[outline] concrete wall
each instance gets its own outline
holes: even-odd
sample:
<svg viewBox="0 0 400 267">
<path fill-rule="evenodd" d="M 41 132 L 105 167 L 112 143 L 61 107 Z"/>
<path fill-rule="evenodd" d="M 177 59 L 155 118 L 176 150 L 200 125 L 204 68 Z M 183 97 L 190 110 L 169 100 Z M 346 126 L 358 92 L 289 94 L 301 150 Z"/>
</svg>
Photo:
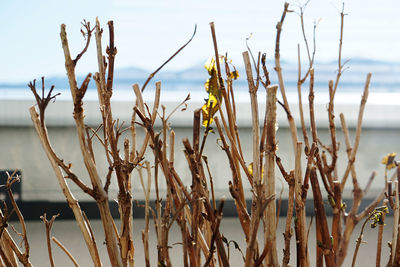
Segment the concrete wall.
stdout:
<svg viewBox="0 0 400 267">
<path fill-rule="evenodd" d="M 23 200 L 63 200 L 58 184 L 33 128 L 27 109 L 34 104 L 33 97 L 27 97 L 27 91 L 10 90 L 9 94 L 0 95 L 0 169 L 21 169 L 23 174 L 22 189 Z M 399 93 L 371 93 L 366 108 L 363 125 L 367 128 L 363 131 L 356 163 L 357 172 L 361 185 L 366 183 L 372 171 L 378 171 L 378 176 L 372 188 L 375 193 L 383 186 L 383 167 L 380 163 L 382 157 L 387 153 L 400 151 L 399 131 L 400 125 L 400 112 Z M 49 105 L 46 118 L 52 143 L 59 156 L 72 164 L 74 172 L 89 184 L 87 173 L 84 169 L 72 118 L 72 104 L 66 91 L 55 102 Z M 175 167 L 186 185 L 190 186 L 191 181 L 185 157 L 183 156 L 181 142 L 182 138 L 191 136 L 191 124 L 194 110 L 203 105 L 204 91 L 193 92 L 185 112 L 177 111 L 171 119 L 171 124 L 176 133 L 176 152 Z M 210 134 L 204 153 L 208 156 L 218 196 L 229 195 L 227 184 L 231 176 L 226 156 L 217 144 L 217 134 Z M 237 120 L 242 140 L 242 145 L 247 163 L 251 163 L 251 114 L 247 92 L 237 92 L 236 97 Z M 354 140 L 354 128 L 356 124 L 361 93 L 338 94 L 335 102 L 336 126 L 340 126 L 338 116 L 341 111 L 345 114 L 349 127 L 353 128 L 350 135 Z M 290 136 L 287 127 L 286 113 L 279 106 L 278 115 L 279 129 L 277 135 L 279 142 L 278 156 L 282 158 L 287 170 L 294 168 L 293 155 Z M 129 122 L 135 98 L 132 91 L 117 91 L 113 99 L 114 118 L 119 118 Z M 321 140 L 325 143 L 329 144 L 329 136 L 327 130 L 327 93 L 317 93 L 315 100 L 316 121 Z M 95 91 L 89 91 L 85 105 L 86 123 L 96 128 L 100 120 Z M 186 97 L 187 92 L 162 92 L 161 99 L 169 112 Z M 104 157 L 103 148 L 95 141 L 96 162 L 102 176 L 105 177 L 108 166 Z M 341 144 L 340 157 L 338 164 L 339 178 L 343 174 L 346 164 L 345 147 L 340 129 L 338 129 L 338 139 Z M 288 93 L 288 97 L 295 120 L 299 123 L 297 96 L 293 93 Z M 133 181 L 136 198 L 141 199 L 143 196 L 136 171 L 134 173 Z M 260 92 L 260 118 L 263 118 L 265 107 L 265 93 Z M 152 90 L 146 90 L 144 97 L 151 107 L 153 94 Z M 89 199 L 79 192 L 73 184 L 69 183 L 75 194 L 81 199 Z M 307 123 L 308 121 L 308 107 L 303 105 Z M 116 191 L 115 180 L 110 187 L 114 195 Z M 250 197 L 249 185 L 245 181 L 246 194 Z M 152 154 L 148 153 L 147 158 L 150 162 L 154 161 Z M 277 181 L 277 190 L 281 188 L 281 183 Z M 143 135 L 139 132 L 139 144 Z M 282 179 L 277 171 L 277 179 Z M 350 186 L 346 193 L 352 192 Z M 303 102 L 306 103 L 306 95 Z"/>
<path fill-rule="evenodd" d="M 32 127 L 0 127 L 0 169 L 21 169 L 23 174 L 22 183 L 22 194 L 23 200 L 49 200 L 53 201 L 64 200 L 57 181 L 34 130 Z M 399 131 L 395 129 L 390 130 L 366 129 L 363 131 L 359 151 L 355 165 L 357 170 L 357 174 L 361 185 L 365 185 L 372 171 L 376 170 L 378 174 L 372 187 L 371 196 L 377 193 L 383 186 L 383 172 L 384 168 L 380 161 L 383 156 L 389 152 L 400 151 Z M 74 127 L 49 127 L 49 134 L 54 148 L 58 155 L 73 166 L 72 170 L 87 183 L 89 183 L 88 176 L 84 168 Z M 227 185 L 231 177 L 228 161 L 225 154 L 217 144 L 217 134 L 210 134 L 204 152 L 209 161 L 217 196 L 230 196 Z M 191 178 L 183 152 L 181 140 L 185 137 L 191 138 L 191 128 L 177 127 L 176 132 L 176 148 L 175 167 L 185 184 L 189 187 L 191 183 Z M 280 128 L 277 134 L 279 142 L 279 149 L 277 153 L 283 160 L 284 164 L 288 170 L 294 167 L 292 147 L 288 129 Z M 244 152 L 247 163 L 250 163 L 252 158 L 251 129 L 247 128 L 241 128 L 240 133 Z M 103 148 L 95 141 L 96 163 L 104 179 L 108 166 L 103 155 Z M 338 139 L 341 143 L 338 166 L 339 177 L 342 176 L 347 163 L 342 135 L 338 130 Z M 137 172 L 133 171 L 134 198 L 138 199 L 143 198 Z M 75 195 L 82 200 L 89 200 L 87 196 L 81 193 L 73 184 L 69 183 Z M 328 143 L 329 137 L 326 129 L 318 129 L 322 141 Z M 277 170 L 277 193 L 281 187 L 279 180 L 283 180 Z M 116 195 L 116 183 L 114 179 L 111 185 L 112 195 Z M 146 153 L 147 160 L 153 163 L 155 159 L 151 153 Z M 245 181 L 246 194 L 250 197 L 249 183 Z M 161 174 L 160 179 L 161 188 L 166 188 Z M 139 145 L 144 135 L 139 133 Z M 349 179 L 347 194 L 351 191 Z M 351 135 L 354 139 L 354 131 L 352 130 Z"/>
</svg>

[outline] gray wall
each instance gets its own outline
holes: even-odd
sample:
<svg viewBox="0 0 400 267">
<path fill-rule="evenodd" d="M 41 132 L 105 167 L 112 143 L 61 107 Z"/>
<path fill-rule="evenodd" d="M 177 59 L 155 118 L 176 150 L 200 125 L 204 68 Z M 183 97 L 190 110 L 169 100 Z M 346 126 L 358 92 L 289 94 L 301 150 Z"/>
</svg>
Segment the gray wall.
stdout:
<svg viewBox="0 0 400 267">
<path fill-rule="evenodd" d="M 23 174 L 22 183 L 22 194 L 23 200 L 44 200 L 59 201 L 64 199 L 54 174 L 42 148 L 34 129 L 30 127 L 4 127 L 0 128 L 0 169 L 21 169 Z M 384 167 L 380 162 L 383 156 L 388 152 L 400 152 L 399 129 L 363 129 L 358 155 L 355 164 L 361 186 L 365 185 L 372 171 L 377 170 L 377 177 L 372 187 L 371 196 L 377 193 L 383 186 L 383 173 Z M 89 183 L 88 176 L 84 168 L 74 127 L 49 127 L 49 134 L 56 153 L 67 162 L 71 162 L 73 171 L 87 183 Z M 217 134 L 210 134 L 203 154 L 208 157 L 214 181 L 217 196 L 225 195 L 229 197 L 228 182 L 231 177 L 229 166 L 225 154 L 217 144 Z M 185 137 L 191 138 L 191 128 L 178 127 L 174 129 L 176 133 L 176 146 L 175 167 L 186 185 L 190 187 L 191 179 L 182 150 L 181 140 Z M 283 160 L 284 164 L 288 170 L 294 167 L 292 147 L 288 128 L 279 128 L 277 135 L 280 149 L 276 152 Z M 247 163 L 251 162 L 252 153 L 251 136 L 251 128 L 240 128 L 242 145 Z M 338 139 L 341 144 L 340 149 L 338 167 L 339 178 L 343 175 L 346 164 L 345 146 L 342 133 L 338 128 Z M 103 154 L 103 148 L 95 141 L 96 162 L 102 176 L 104 178 L 108 166 Z M 137 172 L 133 172 L 134 195 L 135 199 L 142 199 L 143 196 Z M 73 184 L 69 183 L 75 195 L 81 200 L 89 200 L 87 196 L 81 193 Z M 319 129 L 320 138 L 325 143 L 329 143 L 329 136 L 326 129 Z M 281 187 L 281 175 L 277 170 L 277 192 Z M 111 185 L 112 196 L 116 195 L 116 183 L 114 179 Z M 245 180 L 246 195 L 250 197 L 249 183 Z M 147 152 L 146 156 L 150 163 L 154 161 L 152 154 Z M 143 137 L 143 133 L 139 131 L 138 142 L 139 145 Z M 347 194 L 351 192 L 350 180 L 348 181 Z M 160 175 L 161 185 L 165 189 L 162 175 Z M 350 134 L 354 139 L 354 129 Z"/>
</svg>

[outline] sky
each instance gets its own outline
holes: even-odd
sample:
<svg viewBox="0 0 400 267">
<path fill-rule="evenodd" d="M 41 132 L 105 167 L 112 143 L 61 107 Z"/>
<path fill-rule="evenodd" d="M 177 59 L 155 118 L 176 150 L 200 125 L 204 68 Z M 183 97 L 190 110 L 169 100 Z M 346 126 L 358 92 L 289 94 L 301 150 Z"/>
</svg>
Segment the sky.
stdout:
<svg viewBox="0 0 400 267">
<path fill-rule="evenodd" d="M 2 1 L 0 3 L 0 49 L 1 53 L 0 82 L 15 83 L 27 82 L 45 76 L 61 76 L 65 74 L 63 55 L 59 34 L 61 22 L 66 24 L 72 54 L 76 55 L 83 47 L 84 41 L 80 32 L 82 19 L 94 22 L 97 15 L 107 36 L 107 20 L 114 20 L 116 46 L 118 50 L 116 61 L 116 68 L 135 66 L 152 72 L 190 38 L 197 24 L 197 32 L 192 42 L 171 62 L 166 66 L 165 70 L 179 70 L 202 64 L 213 52 L 209 23 L 213 21 L 215 25 L 220 53 L 227 53 L 236 65 L 242 64 L 242 52 L 246 50 L 246 38 L 250 36 L 249 44 L 253 52 L 265 52 L 273 62 L 276 31 L 275 27 L 282 13 L 284 0 L 251 0 L 247 1 L 207 0 L 198 1 L 180 0 L 107 0 L 73 0 L 65 1 L 43 0 L 32 1 L 16 0 Z M 398 13 L 400 2 L 396 0 L 373 1 L 369 0 L 345 0 L 345 12 L 343 58 L 363 58 L 388 61 L 400 61 L 400 21 Z M 312 40 L 313 24 L 317 21 L 316 40 L 317 48 L 316 59 L 320 61 L 329 61 L 337 59 L 342 1 L 332 0 L 311 0 L 305 10 L 305 26 L 307 37 Z M 294 12 L 288 14 L 283 27 L 281 42 L 281 56 L 284 60 L 297 62 L 297 43 L 302 47 L 302 59 L 306 59 L 298 14 L 299 8 L 305 1 L 289 1 Z M 88 52 L 78 63 L 77 72 L 81 74 L 97 71 L 94 41 Z"/>
</svg>

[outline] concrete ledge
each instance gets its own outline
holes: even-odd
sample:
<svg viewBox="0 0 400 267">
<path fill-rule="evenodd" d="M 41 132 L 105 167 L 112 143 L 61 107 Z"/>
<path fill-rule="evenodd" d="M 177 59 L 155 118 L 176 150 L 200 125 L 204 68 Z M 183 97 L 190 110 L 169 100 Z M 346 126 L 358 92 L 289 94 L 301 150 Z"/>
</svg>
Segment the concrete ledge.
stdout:
<svg viewBox="0 0 400 267">
<path fill-rule="evenodd" d="M 386 92 L 377 93 L 371 92 L 368 99 L 363 122 L 363 127 L 374 128 L 400 128 L 400 100 L 400 93 Z M 20 92 L 16 91 L 6 93 L 0 96 L 0 126 L 33 126 L 27 110 L 34 104 L 33 97 L 29 97 L 26 92 Z M 62 96 L 58 97 L 56 102 L 50 104 L 46 113 L 46 123 L 50 126 L 70 126 L 74 124 L 72 116 L 73 107 L 72 102 L 67 92 L 63 92 Z M 361 93 L 342 93 L 338 92 L 335 101 L 335 113 L 338 118 L 340 113 L 344 113 L 348 126 L 355 127 L 357 122 Z M 187 103 L 187 110 L 181 113 L 180 108 L 171 118 L 172 125 L 176 127 L 189 127 L 192 123 L 194 109 L 201 108 L 207 95 L 202 91 L 191 92 L 191 99 Z M 115 118 L 129 122 L 131 118 L 135 97 L 132 91 L 123 90 L 114 93 L 112 106 Z M 238 127 L 251 127 L 251 112 L 248 92 L 239 91 L 235 93 L 237 117 Z M 89 91 L 85 103 L 85 122 L 89 125 L 98 125 L 100 121 L 99 105 L 96 99 L 96 92 Z M 328 127 L 327 111 L 328 97 L 327 93 L 315 93 L 315 112 L 317 127 Z M 162 92 L 160 103 L 166 107 L 167 113 L 170 112 L 184 100 L 188 93 L 183 91 Z M 298 97 L 296 92 L 287 94 L 293 116 L 299 127 Z M 260 118 L 263 118 L 265 110 L 265 91 L 258 94 L 259 102 Z M 281 108 L 278 108 L 278 121 L 281 127 L 288 127 L 285 111 Z M 303 106 L 304 114 L 307 124 L 309 116 L 307 95 L 303 95 Z M 145 91 L 144 98 L 151 108 L 154 91 Z M 158 119 L 156 126 L 160 124 Z"/>
</svg>

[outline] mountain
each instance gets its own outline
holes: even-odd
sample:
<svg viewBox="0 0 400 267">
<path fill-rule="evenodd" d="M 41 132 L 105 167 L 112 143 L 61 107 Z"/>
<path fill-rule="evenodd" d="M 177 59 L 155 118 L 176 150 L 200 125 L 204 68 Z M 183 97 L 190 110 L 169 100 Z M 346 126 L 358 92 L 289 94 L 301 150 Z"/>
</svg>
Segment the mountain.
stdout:
<svg viewBox="0 0 400 267">
<path fill-rule="evenodd" d="M 360 58 L 355 58 L 345 64 L 344 69 L 339 86 L 344 90 L 358 90 L 364 86 L 366 75 L 369 72 L 373 73 L 371 88 L 381 91 L 396 91 L 400 90 L 400 62 L 388 62 L 371 60 Z M 161 69 L 152 80 L 152 83 L 159 80 L 163 82 L 163 87 L 169 90 L 204 90 L 204 83 L 208 78 L 208 73 L 201 64 L 186 69 L 178 71 L 165 71 Z M 151 73 L 138 67 L 128 67 L 115 70 L 114 79 L 114 87 L 129 89 L 134 82 L 142 85 Z M 338 67 L 336 62 L 317 62 L 314 64 L 315 74 L 315 86 L 316 90 L 323 90 L 327 89 L 329 80 L 335 80 Z M 282 61 L 282 66 L 285 83 L 288 90 L 295 90 L 296 88 L 298 73 L 297 63 Z M 46 78 L 46 84 L 51 84 L 58 88 L 64 88 L 68 86 L 68 82 L 67 77 L 60 77 L 54 76 Z M 234 84 L 236 88 L 247 90 L 247 83 L 244 66 L 236 66 L 240 76 Z M 22 88 L 26 87 L 26 83 L 22 82 L 13 84 L 0 83 L 0 88 Z M 275 72 L 272 65 L 268 66 L 272 83 L 277 83 Z M 77 77 L 78 85 L 82 82 L 85 77 L 81 75 Z M 91 81 L 88 89 L 95 89 L 95 83 Z M 302 68 L 303 76 L 308 65 L 304 65 Z"/>
</svg>

